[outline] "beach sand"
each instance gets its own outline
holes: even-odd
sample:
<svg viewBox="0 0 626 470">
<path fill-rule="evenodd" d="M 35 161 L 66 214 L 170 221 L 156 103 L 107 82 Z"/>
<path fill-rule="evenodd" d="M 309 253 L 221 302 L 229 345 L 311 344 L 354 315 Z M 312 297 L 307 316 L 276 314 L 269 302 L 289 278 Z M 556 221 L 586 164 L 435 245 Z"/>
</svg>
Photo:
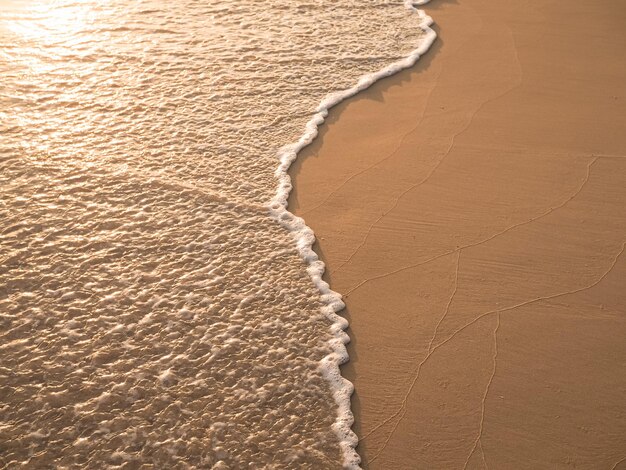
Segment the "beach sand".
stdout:
<svg viewBox="0 0 626 470">
<path fill-rule="evenodd" d="M 313 228 L 318 239 L 317 250 L 327 264 L 327 281 L 345 297 L 352 341 L 349 350 L 351 360 L 342 370 L 356 388 L 352 401 L 363 467 L 375 469 L 495 469 L 626 468 L 626 137 L 626 27 L 626 1 L 584 1 L 504 2 L 497 0 L 433 0 L 424 10 L 434 18 L 439 39 L 415 67 L 385 80 L 333 109 L 313 144 L 301 152 L 291 171 L 295 184 L 289 207 Z"/>
</svg>

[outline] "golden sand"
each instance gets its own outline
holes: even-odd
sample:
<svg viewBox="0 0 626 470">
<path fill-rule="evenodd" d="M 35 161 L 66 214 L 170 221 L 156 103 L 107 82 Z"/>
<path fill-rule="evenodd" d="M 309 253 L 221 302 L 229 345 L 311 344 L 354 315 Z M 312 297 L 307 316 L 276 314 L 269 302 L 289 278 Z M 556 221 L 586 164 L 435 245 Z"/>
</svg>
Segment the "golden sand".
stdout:
<svg viewBox="0 0 626 470">
<path fill-rule="evenodd" d="M 351 327 L 350 362 L 342 371 L 356 386 L 353 402 L 360 453 L 367 469 L 487 469 L 626 468 L 626 133 L 623 126 L 626 115 L 626 2 L 611 0 L 596 2 L 504 2 L 500 0 L 432 1 L 425 10 L 435 19 L 439 40 L 414 68 L 383 81 L 331 111 L 318 139 L 301 153 L 291 172 L 296 184 L 289 206 L 315 230 L 331 287 L 344 295 Z"/>
</svg>

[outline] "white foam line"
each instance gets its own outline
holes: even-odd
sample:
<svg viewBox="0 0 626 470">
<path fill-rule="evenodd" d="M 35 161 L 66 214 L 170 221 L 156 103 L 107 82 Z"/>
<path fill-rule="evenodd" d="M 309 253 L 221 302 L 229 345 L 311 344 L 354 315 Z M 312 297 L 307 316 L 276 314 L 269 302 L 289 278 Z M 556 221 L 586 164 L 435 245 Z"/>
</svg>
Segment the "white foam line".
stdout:
<svg viewBox="0 0 626 470">
<path fill-rule="evenodd" d="M 351 340 L 344 330 L 349 326 L 347 320 L 336 313 L 345 307 L 340 294 L 332 290 L 322 277 L 326 267 L 312 248 L 315 238 L 313 231 L 304 221 L 287 210 L 288 198 L 292 185 L 288 170 L 300 150 L 311 143 L 318 134 L 318 128 L 324 121 L 331 107 L 369 87 L 375 82 L 412 66 L 430 47 L 436 38 L 436 32 L 429 27 L 433 24 L 432 19 L 422 11 L 414 7 L 426 4 L 430 0 L 404 0 L 404 6 L 421 17 L 419 26 L 426 34 L 421 40 L 419 46 L 406 57 L 374 73 L 362 76 L 354 87 L 327 95 L 316 109 L 316 113 L 305 127 L 305 131 L 299 140 L 282 148 L 279 152 L 280 164 L 275 173 L 278 183 L 277 193 L 270 204 L 270 215 L 278 221 L 292 233 L 300 254 L 307 265 L 307 271 L 321 294 L 323 312 L 332 322 L 331 330 L 334 336 L 329 342 L 332 352 L 321 361 L 320 368 L 323 375 L 330 384 L 338 409 L 338 415 L 332 428 L 338 437 L 343 455 L 343 466 L 347 469 L 360 469 L 361 460 L 355 449 L 358 443 L 358 438 L 351 428 L 354 422 L 349 401 L 354 389 L 352 382 L 342 377 L 339 366 L 349 360 L 345 345 Z"/>
</svg>

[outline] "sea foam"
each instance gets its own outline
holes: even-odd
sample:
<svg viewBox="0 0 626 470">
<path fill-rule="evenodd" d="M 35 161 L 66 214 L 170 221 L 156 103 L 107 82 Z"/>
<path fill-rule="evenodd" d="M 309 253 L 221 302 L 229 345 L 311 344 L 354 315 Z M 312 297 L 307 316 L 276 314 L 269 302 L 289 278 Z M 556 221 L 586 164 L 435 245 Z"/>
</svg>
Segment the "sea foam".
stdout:
<svg viewBox="0 0 626 470">
<path fill-rule="evenodd" d="M 268 0 L 262 5 L 231 0 L 200 2 L 180 0 L 161 2 L 122 0 L 115 2 L 59 0 L 53 9 L 40 2 L 10 2 L 0 10 L 0 75 L 10 96 L 0 96 L 2 121 L 0 197 L 6 204 L 0 243 L 4 257 L 0 272 L 1 297 L 0 383 L 4 386 L 0 399 L 0 439 L 10 444 L 1 457 L 11 467 L 69 466 L 78 468 L 147 464 L 159 468 L 186 466 L 197 468 L 337 468 L 341 452 L 345 467 L 359 467 L 349 402 L 353 386 L 341 377 L 338 366 L 346 360 L 346 321 L 336 314 L 344 304 L 322 279 L 324 266 L 312 249 L 313 232 L 286 208 L 291 184 L 286 171 L 300 149 L 312 140 L 331 106 L 416 61 L 434 38 L 427 15 L 407 13 L 398 0 L 324 0 L 313 2 Z"/>
<path fill-rule="evenodd" d="M 333 337 L 329 342 L 329 348 L 332 352 L 321 360 L 320 369 L 332 388 L 338 411 L 333 428 L 339 440 L 343 455 L 343 464 L 345 469 L 359 469 L 361 460 L 356 450 L 358 438 L 351 428 L 354 422 L 350 404 L 350 398 L 354 390 L 353 384 L 341 375 L 340 366 L 350 360 L 346 347 L 350 339 L 345 331 L 348 326 L 347 320 L 336 313 L 345 308 L 341 294 L 332 290 L 327 282 L 323 280 L 325 265 L 313 249 L 315 238 L 314 232 L 306 223 L 304 219 L 293 214 L 288 209 L 288 198 L 292 188 L 292 183 L 288 171 L 300 151 L 314 140 L 318 134 L 318 128 L 325 121 L 330 108 L 368 88 L 380 79 L 387 77 L 414 65 L 421 56 L 428 51 L 437 36 L 432 27 L 433 19 L 415 6 L 426 5 L 431 0 L 421 0 L 417 1 L 405 0 L 403 6 L 420 17 L 419 27 L 423 30 L 424 36 L 417 47 L 408 55 L 402 59 L 392 63 L 376 72 L 363 75 L 353 87 L 328 94 L 320 103 L 310 121 L 306 124 L 304 133 L 298 141 L 283 147 L 278 154 L 280 162 L 275 175 L 279 182 L 277 193 L 270 206 L 270 215 L 291 232 L 295 240 L 300 255 L 307 264 L 307 270 L 315 286 L 320 290 L 324 313 L 332 322 Z"/>
</svg>

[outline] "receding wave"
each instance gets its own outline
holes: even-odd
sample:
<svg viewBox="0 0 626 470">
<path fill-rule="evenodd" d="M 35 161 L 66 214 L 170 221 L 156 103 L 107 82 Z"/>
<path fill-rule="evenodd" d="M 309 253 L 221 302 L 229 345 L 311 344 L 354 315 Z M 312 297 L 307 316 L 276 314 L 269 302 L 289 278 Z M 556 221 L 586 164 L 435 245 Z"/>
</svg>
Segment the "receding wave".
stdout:
<svg viewBox="0 0 626 470">
<path fill-rule="evenodd" d="M 0 358 L 2 464 L 8 466 L 118 466 L 151 463 L 159 467 L 209 467 L 326 468 L 359 466 L 348 400 L 353 387 L 339 375 L 338 365 L 347 359 L 341 298 L 321 280 L 323 265 L 311 249 L 314 234 L 285 208 L 290 185 L 286 172 L 297 151 L 313 139 L 330 106 L 415 61 L 434 38 L 429 18 L 396 2 L 331 0 L 297 5 L 285 0 L 271 0 L 262 4 L 181 0 L 155 5 L 149 0 L 103 3 L 88 1 L 42 1 L 8 3 L 0 13 L 0 72 L 7 94 L 0 96 L 3 131 L 0 182 L 4 228 L 0 236 L 1 333 Z"/>
</svg>

